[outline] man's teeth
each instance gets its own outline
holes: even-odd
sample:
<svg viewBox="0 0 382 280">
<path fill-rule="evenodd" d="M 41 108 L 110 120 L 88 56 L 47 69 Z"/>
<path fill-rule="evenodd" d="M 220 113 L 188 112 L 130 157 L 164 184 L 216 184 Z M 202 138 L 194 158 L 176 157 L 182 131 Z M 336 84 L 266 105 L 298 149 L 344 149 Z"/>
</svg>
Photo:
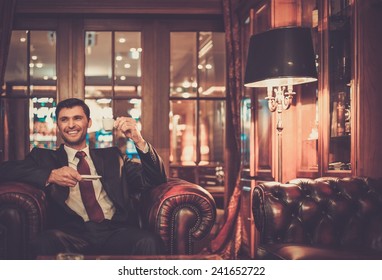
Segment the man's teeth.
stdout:
<svg viewBox="0 0 382 280">
<path fill-rule="evenodd" d="M 68 134 L 75 134 L 79 132 L 76 131 L 72 131 L 68 132 Z"/>
</svg>

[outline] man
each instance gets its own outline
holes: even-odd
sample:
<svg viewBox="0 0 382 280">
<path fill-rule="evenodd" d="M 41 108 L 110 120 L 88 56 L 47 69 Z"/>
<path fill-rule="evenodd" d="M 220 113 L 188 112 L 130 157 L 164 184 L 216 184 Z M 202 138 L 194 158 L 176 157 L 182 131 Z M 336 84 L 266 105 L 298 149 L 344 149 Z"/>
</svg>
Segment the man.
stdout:
<svg viewBox="0 0 382 280">
<path fill-rule="evenodd" d="M 159 184 L 166 182 L 166 176 L 161 159 L 152 146 L 144 140 L 138 129 L 134 119 L 126 117 L 117 118 L 113 127 L 135 142 L 141 162 L 130 160 L 116 147 L 100 149 L 89 149 L 86 143 L 87 130 L 92 124 L 89 107 L 81 100 L 72 98 L 58 102 L 56 110 L 57 128 L 64 142 L 56 151 L 45 149 L 35 148 L 21 161 L 11 161 L 4 163 L 0 166 L 0 181 L 18 180 L 44 189 L 51 204 L 49 208 L 52 212 L 54 223 L 51 228 L 41 233 L 32 245 L 35 255 L 53 255 L 63 252 L 87 254 L 143 255 L 160 254 L 162 249 L 161 239 L 153 233 L 138 228 L 132 202 L 132 197 Z"/>
</svg>

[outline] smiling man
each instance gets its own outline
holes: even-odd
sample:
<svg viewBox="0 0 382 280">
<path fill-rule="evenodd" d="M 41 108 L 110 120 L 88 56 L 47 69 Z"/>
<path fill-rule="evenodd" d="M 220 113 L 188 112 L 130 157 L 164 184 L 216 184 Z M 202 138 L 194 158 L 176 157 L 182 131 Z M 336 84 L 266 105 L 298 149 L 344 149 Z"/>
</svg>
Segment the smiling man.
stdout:
<svg viewBox="0 0 382 280">
<path fill-rule="evenodd" d="M 159 237 L 150 232 L 140 229 L 137 225 L 136 214 L 131 203 L 131 197 L 166 181 L 166 176 L 161 158 L 150 144 L 145 141 L 138 129 L 134 119 L 126 117 L 119 117 L 114 124 L 115 128 L 134 141 L 140 157 L 140 162 L 133 161 L 123 155 L 117 147 L 98 149 L 92 149 L 87 146 L 86 139 L 87 131 L 92 122 L 89 108 L 81 99 L 71 98 L 59 102 L 56 109 L 57 128 L 64 142 L 57 150 L 35 148 L 26 156 L 25 160 L 4 162 L 0 167 L 0 181 L 19 181 L 28 183 L 44 190 L 53 205 L 48 209 L 53 209 L 54 223 L 50 228 L 42 232 L 33 242 L 32 246 L 36 255 L 55 255 L 62 252 L 89 254 L 144 255 L 160 254 L 162 250 L 162 243 Z"/>
</svg>

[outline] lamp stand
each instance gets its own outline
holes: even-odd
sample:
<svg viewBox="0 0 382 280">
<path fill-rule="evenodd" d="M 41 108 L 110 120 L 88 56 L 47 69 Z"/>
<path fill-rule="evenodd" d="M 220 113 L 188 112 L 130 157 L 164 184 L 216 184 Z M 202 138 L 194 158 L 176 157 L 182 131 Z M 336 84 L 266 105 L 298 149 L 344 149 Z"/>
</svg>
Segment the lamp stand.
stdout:
<svg viewBox="0 0 382 280">
<path fill-rule="evenodd" d="M 277 122 L 276 126 L 277 132 L 278 138 L 277 136 L 278 146 L 278 176 L 277 181 L 282 182 L 282 133 L 283 129 L 282 116 L 282 111 L 288 109 L 292 103 L 294 93 L 292 86 L 288 85 L 287 88 L 284 86 L 279 86 L 274 89 L 275 95 L 273 97 L 272 87 L 268 87 L 268 93 L 266 98 L 268 101 L 268 107 L 271 112 L 277 111 Z"/>
</svg>

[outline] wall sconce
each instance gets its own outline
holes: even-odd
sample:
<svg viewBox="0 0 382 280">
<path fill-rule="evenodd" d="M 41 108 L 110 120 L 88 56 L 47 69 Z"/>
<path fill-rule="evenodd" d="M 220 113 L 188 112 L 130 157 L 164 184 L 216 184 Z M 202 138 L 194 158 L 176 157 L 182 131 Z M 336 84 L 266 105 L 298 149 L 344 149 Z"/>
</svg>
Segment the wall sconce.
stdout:
<svg viewBox="0 0 382 280">
<path fill-rule="evenodd" d="M 282 132 L 283 128 L 282 119 L 282 111 L 288 109 L 292 103 L 293 96 L 295 93 L 292 86 L 294 85 L 317 81 L 317 72 L 315 64 L 315 58 L 310 28 L 298 27 L 285 27 L 270 30 L 265 32 L 254 35 L 250 39 L 244 83 L 245 87 L 268 87 L 268 92 L 267 97 L 269 110 L 272 112 L 277 111 L 278 151 L 278 181 L 282 182 Z"/>
</svg>

